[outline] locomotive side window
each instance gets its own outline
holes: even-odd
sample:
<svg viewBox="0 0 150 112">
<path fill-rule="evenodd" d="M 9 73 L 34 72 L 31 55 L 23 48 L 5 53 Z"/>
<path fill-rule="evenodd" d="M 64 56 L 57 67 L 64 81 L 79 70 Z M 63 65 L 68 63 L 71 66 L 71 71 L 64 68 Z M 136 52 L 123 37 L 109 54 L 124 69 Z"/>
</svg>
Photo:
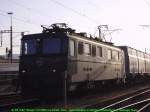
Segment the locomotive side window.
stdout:
<svg viewBox="0 0 150 112">
<path fill-rule="evenodd" d="M 78 54 L 82 55 L 83 53 L 83 42 L 78 42 Z"/>
<path fill-rule="evenodd" d="M 128 52 L 131 56 L 132 54 L 132 49 L 130 48 L 128 48 Z"/>
<path fill-rule="evenodd" d="M 70 50 L 69 48 L 70 53 L 70 56 L 75 56 L 75 41 L 74 40 L 70 40 L 69 45 Z"/>
<path fill-rule="evenodd" d="M 144 58 L 144 54 L 142 52 L 138 52 L 138 57 L 140 57 Z"/>
<path fill-rule="evenodd" d="M 22 53 L 24 55 L 32 55 L 36 53 L 36 40 L 30 40 L 32 39 L 28 40 L 25 40 L 23 41 L 22 50 L 23 48 Z"/>
<path fill-rule="evenodd" d="M 61 44 L 61 40 L 56 38 L 46 38 L 48 39 L 43 39 L 43 53 L 46 54 L 56 54 L 60 53 Z"/>
<path fill-rule="evenodd" d="M 96 46 L 94 45 L 92 45 L 92 56 L 95 57 L 96 55 Z"/>
<path fill-rule="evenodd" d="M 103 56 L 102 49 L 103 48 L 98 46 L 97 48 L 98 56 L 101 57 Z"/>
<path fill-rule="evenodd" d="M 87 43 L 85 43 L 84 46 L 84 51 L 85 55 L 91 55 L 91 45 Z"/>
<path fill-rule="evenodd" d="M 112 58 L 112 51 L 110 49 L 107 51 L 108 59 L 109 60 L 113 59 Z"/>
<path fill-rule="evenodd" d="M 116 61 L 120 60 L 119 59 L 119 55 L 118 57 L 119 53 L 116 51 L 112 51 L 112 59 Z"/>
<path fill-rule="evenodd" d="M 132 55 L 136 56 L 137 54 L 135 49 L 132 50 Z"/>
</svg>

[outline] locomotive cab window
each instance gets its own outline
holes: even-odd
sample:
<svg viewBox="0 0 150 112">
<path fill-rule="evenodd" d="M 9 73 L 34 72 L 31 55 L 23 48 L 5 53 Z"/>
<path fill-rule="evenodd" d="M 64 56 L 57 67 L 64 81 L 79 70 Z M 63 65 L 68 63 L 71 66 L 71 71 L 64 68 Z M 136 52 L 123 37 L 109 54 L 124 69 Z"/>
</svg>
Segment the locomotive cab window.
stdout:
<svg viewBox="0 0 150 112">
<path fill-rule="evenodd" d="M 107 52 L 108 60 L 111 60 L 112 58 L 112 51 L 109 49 Z"/>
<path fill-rule="evenodd" d="M 23 40 L 22 45 L 22 54 L 25 55 L 34 55 L 36 52 L 36 40 L 31 39 L 29 40 Z"/>
<path fill-rule="evenodd" d="M 113 60 L 118 61 L 119 59 L 119 55 L 118 57 L 119 53 L 118 51 L 112 51 L 112 58 Z"/>
<path fill-rule="evenodd" d="M 91 55 L 91 45 L 87 43 L 85 43 L 84 46 L 84 54 L 87 55 Z"/>
<path fill-rule="evenodd" d="M 103 57 L 102 48 L 103 47 L 98 46 L 97 49 L 98 57 Z"/>
<path fill-rule="evenodd" d="M 75 41 L 74 40 L 70 40 L 69 43 L 69 52 L 70 56 L 75 56 Z"/>
<path fill-rule="evenodd" d="M 83 53 L 83 42 L 78 42 L 78 54 L 82 55 Z"/>
<path fill-rule="evenodd" d="M 43 39 L 43 53 L 46 54 L 56 54 L 61 53 L 61 40 L 56 38 L 46 38 L 48 39 Z"/>
<path fill-rule="evenodd" d="M 92 45 L 92 56 L 95 57 L 96 55 L 96 46 L 94 45 Z"/>
</svg>

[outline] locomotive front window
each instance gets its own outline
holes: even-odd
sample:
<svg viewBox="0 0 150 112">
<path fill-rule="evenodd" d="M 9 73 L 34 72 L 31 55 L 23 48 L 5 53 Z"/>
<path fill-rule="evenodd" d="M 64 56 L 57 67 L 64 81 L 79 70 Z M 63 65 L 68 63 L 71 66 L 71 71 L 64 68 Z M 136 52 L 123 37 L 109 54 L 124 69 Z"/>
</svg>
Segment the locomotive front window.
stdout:
<svg viewBox="0 0 150 112">
<path fill-rule="evenodd" d="M 46 54 L 56 54 L 60 53 L 61 49 L 60 51 L 61 47 L 61 40 L 56 38 L 50 38 L 48 39 L 43 39 L 43 53 Z"/>
<path fill-rule="evenodd" d="M 32 55 L 36 53 L 36 40 L 25 40 L 24 39 L 23 44 L 22 48 L 23 46 L 22 50 L 23 48 L 22 53 L 24 55 Z"/>
</svg>

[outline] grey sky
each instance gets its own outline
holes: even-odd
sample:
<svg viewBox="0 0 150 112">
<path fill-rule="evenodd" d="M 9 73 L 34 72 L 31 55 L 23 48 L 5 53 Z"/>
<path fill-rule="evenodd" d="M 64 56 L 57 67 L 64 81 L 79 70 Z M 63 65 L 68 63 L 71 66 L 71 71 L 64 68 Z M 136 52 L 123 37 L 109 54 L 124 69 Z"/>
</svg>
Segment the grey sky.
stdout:
<svg viewBox="0 0 150 112">
<path fill-rule="evenodd" d="M 101 24 L 105 24 L 109 25 L 111 29 L 121 28 L 123 30 L 112 34 L 113 39 L 111 40 L 117 45 L 126 45 L 142 50 L 145 48 L 150 49 L 149 39 L 150 37 L 150 29 L 144 29 L 138 25 L 145 24 L 150 24 L 150 0 L 0 0 L 0 30 L 4 30 L 9 29 L 10 25 L 10 18 L 7 14 L 7 12 L 12 11 L 13 13 L 13 31 L 28 31 L 31 33 L 41 32 L 42 28 L 39 26 L 43 24 L 48 25 L 59 22 L 64 22 L 68 24 L 73 28 L 74 28 L 78 31 L 87 32 L 87 33 L 94 34 L 97 26 Z M 18 34 L 14 34 L 14 40 L 13 38 L 14 44 L 14 51 L 19 52 L 20 37 Z M 3 45 L 4 47 L 0 48 L 0 53 L 4 53 L 5 47 L 9 47 L 9 35 L 5 33 Z M 108 41 L 111 37 L 107 37 Z"/>
</svg>

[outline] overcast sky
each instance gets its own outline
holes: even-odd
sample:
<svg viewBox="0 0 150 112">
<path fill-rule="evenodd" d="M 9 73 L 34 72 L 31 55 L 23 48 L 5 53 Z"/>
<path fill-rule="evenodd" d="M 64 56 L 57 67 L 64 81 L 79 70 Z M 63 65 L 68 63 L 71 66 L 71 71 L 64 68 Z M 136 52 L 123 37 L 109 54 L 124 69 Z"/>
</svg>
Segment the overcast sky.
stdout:
<svg viewBox="0 0 150 112">
<path fill-rule="evenodd" d="M 109 29 L 122 29 L 122 30 L 112 33 L 112 42 L 116 45 L 124 45 L 139 49 L 144 51 L 145 47 L 150 52 L 150 28 L 144 28 L 139 25 L 150 25 L 150 0 L 0 0 L 0 30 L 9 30 L 10 26 L 10 17 L 6 12 L 13 12 L 13 31 L 17 32 L 28 31 L 27 33 L 35 33 L 43 31 L 40 25 L 49 25 L 55 23 L 65 22 L 66 23 L 73 28 L 77 30 L 77 32 L 86 32 L 93 35 L 96 31 L 97 25 L 109 25 Z M 19 52 L 20 36 L 20 34 L 13 34 L 14 50 L 15 54 Z M 0 53 L 4 53 L 6 47 L 9 47 L 9 34 L 3 34 L 3 47 L 0 48 Z M 109 36 L 105 38 L 109 41 L 111 37 Z"/>
</svg>

